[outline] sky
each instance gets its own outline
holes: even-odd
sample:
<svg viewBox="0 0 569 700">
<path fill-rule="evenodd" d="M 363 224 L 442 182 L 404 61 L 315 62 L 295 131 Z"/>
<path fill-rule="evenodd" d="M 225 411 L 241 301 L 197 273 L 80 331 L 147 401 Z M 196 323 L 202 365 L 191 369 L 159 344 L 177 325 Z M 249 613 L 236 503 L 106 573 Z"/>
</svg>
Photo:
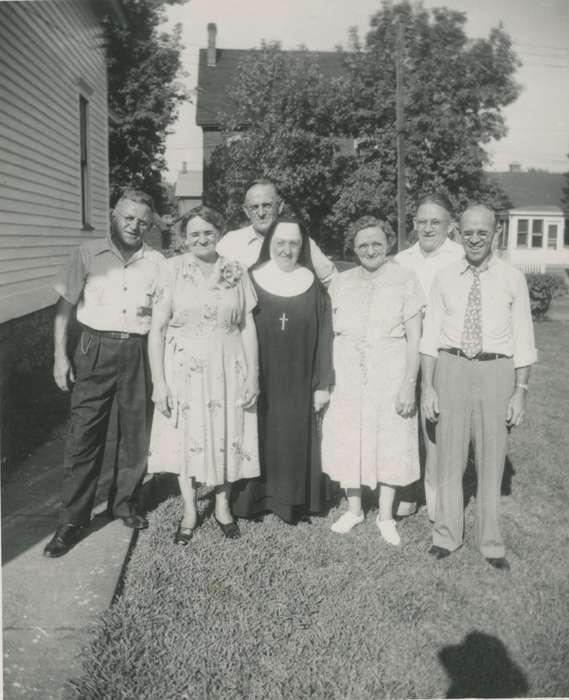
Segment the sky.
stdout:
<svg viewBox="0 0 569 700">
<path fill-rule="evenodd" d="M 501 22 L 512 39 L 515 50 L 523 64 L 515 77 L 524 89 L 517 101 L 503 111 L 509 131 L 505 138 L 486 147 L 491 159 L 490 170 L 505 171 L 513 161 L 521 162 L 523 168 L 543 168 L 553 172 L 566 172 L 569 168 L 569 0 L 423 0 L 425 8 L 444 6 L 467 14 L 466 32 L 471 38 L 487 37 L 490 30 Z M 202 131 L 195 123 L 195 90 L 197 82 L 198 50 L 207 46 L 207 23 L 217 23 L 217 48 L 256 48 L 264 40 L 281 42 L 284 49 L 293 49 L 302 44 L 313 50 L 333 50 L 339 44 L 347 45 L 348 28 L 357 25 L 363 38 L 369 26 L 369 19 L 381 6 L 380 0 L 188 0 L 185 5 L 168 7 L 168 25 L 178 22 L 183 24 L 183 66 L 186 73 L 183 83 L 193 96 L 193 104 L 184 105 L 167 143 L 168 180 L 174 181 L 184 161 L 190 170 L 202 170 Z"/>
</svg>

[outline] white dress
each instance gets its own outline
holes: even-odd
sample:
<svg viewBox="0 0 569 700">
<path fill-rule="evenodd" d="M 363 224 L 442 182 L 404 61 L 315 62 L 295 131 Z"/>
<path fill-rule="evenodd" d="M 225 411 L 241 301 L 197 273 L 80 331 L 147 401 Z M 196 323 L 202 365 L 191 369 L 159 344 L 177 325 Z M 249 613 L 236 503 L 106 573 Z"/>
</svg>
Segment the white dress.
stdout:
<svg viewBox="0 0 569 700">
<path fill-rule="evenodd" d="M 323 419 L 322 470 L 345 488 L 359 488 L 362 484 L 374 489 L 379 482 L 391 485 L 406 485 L 418 479 L 420 474 L 419 466 L 417 416 L 403 418 L 395 412 L 395 401 L 406 370 L 406 344 L 404 323 L 423 310 L 426 300 L 415 274 L 390 261 L 384 263 L 380 274 L 374 278 L 365 278 L 360 267 L 341 273 L 332 281 L 329 291 L 332 300 L 334 340 L 333 350 L 335 381 L 329 406 Z"/>
<path fill-rule="evenodd" d="M 210 277 L 205 278 L 191 253 L 167 260 L 166 273 L 158 283 L 154 304 L 168 310 L 170 319 L 165 341 L 165 378 L 175 400 L 170 419 L 155 410 L 150 443 L 148 469 L 149 473 L 170 472 L 195 478 L 200 484 L 215 485 L 256 477 L 260 472 L 259 464 L 256 408 L 244 410 L 239 404 L 246 378 L 246 363 L 240 329 L 245 314 L 256 306 L 256 296 L 247 273 L 239 263 L 219 258 Z"/>
</svg>

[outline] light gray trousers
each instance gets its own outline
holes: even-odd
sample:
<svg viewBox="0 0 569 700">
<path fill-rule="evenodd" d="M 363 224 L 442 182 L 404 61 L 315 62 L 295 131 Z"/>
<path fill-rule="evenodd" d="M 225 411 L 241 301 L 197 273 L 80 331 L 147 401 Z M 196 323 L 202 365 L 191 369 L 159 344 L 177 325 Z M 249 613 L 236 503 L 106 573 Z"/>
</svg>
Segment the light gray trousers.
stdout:
<svg viewBox="0 0 569 700">
<path fill-rule="evenodd" d="M 498 507 L 507 446 L 507 433 L 506 416 L 508 403 L 514 389 L 515 375 L 512 359 L 503 358 L 485 361 L 470 360 L 440 351 L 436 368 L 435 385 L 439 400 L 440 413 L 436 431 L 437 457 L 436 508 L 433 544 L 453 551 L 462 545 L 464 532 L 463 476 L 467 462 L 469 443 L 473 442 L 477 474 L 476 523 L 476 543 L 484 557 L 503 557 L 506 551 L 499 524 Z"/>
</svg>

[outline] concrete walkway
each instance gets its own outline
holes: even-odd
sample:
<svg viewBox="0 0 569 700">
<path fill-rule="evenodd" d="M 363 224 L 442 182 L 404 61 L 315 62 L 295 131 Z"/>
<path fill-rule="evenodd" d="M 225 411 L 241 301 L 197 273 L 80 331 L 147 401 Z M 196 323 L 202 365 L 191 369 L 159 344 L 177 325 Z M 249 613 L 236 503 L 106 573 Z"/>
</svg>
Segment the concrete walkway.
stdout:
<svg viewBox="0 0 569 700">
<path fill-rule="evenodd" d="M 67 555 L 58 559 L 47 559 L 42 552 L 56 525 L 61 486 L 63 445 L 66 429 L 64 425 L 57 428 L 50 441 L 38 448 L 2 485 L 2 558 L 4 699 L 9 700 L 23 698 L 59 699 L 71 697 L 67 681 L 81 674 L 78 654 L 82 646 L 89 641 L 90 627 L 98 614 L 110 606 L 134 534 L 119 521 L 109 521 L 104 514 L 106 494 L 112 471 L 112 459 L 116 445 L 116 438 L 111 433 L 97 500 L 98 508 L 87 534 Z"/>
</svg>

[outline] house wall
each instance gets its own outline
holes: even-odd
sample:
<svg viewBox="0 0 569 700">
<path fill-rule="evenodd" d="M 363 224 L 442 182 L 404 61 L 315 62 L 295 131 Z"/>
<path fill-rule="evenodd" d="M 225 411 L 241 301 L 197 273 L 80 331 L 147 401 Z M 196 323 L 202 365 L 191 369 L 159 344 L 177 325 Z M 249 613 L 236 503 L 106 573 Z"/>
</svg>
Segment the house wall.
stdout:
<svg viewBox="0 0 569 700">
<path fill-rule="evenodd" d="M 178 204 L 178 212 L 179 216 L 202 204 L 202 198 L 198 196 L 194 197 L 181 197 L 177 198 Z"/>
<path fill-rule="evenodd" d="M 106 68 L 100 23 L 85 0 L 53 0 L 49 2 L 4 2 L 0 3 L 0 142 L 0 159 L 2 171 L 2 187 L 0 193 L 0 323 L 25 315 L 53 304 L 55 295 L 52 289 L 53 277 L 73 247 L 85 239 L 105 235 L 108 218 L 108 157 Z M 79 100 L 81 94 L 89 101 L 88 150 L 92 230 L 82 230 Z"/>
<path fill-rule="evenodd" d="M 518 214 L 510 213 L 509 220 L 509 245 L 508 256 L 511 263 L 527 271 L 536 271 L 540 269 L 560 267 L 564 268 L 569 267 L 569 247 L 564 246 L 564 217 L 560 215 L 554 215 L 536 212 L 534 213 L 524 213 Z M 541 247 L 532 247 L 531 241 L 532 229 L 532 223 L 533 219 L 542 219 L 544 233 Z M 519 239 L 520 219 L 528 220 L 528 246 L 520 245 Z M 548 247 L 548 227 L 551 225 L 557 226 L 557 240 L 555 249 Z"/>
<path fill-rule="evenodd" d="M 71 251 L 83 240 L 105 235 L 108 223 L 108 154 L 106 66 L 100 22 L 92 10 L 95 4 L 82 0 L 51 0 L 47 2 L 0 2 L 0 405 L 0 455 L 3 474 L 23 450 L 32 448 L 26 433 L 19 429 L 31 420 L 48 426 L 66 410 L 65 395 L 57 390 L 51 376 L 53 357 L 52 331 L 55 294 L 52 287 L 54 276 Z M 89 102 L 87 136 L 90 227 L 83 229 L 81 201 L 80 95 Z M 37 407 L 47 403 L 51 409 L 38 416 Z"/>
</svg>

